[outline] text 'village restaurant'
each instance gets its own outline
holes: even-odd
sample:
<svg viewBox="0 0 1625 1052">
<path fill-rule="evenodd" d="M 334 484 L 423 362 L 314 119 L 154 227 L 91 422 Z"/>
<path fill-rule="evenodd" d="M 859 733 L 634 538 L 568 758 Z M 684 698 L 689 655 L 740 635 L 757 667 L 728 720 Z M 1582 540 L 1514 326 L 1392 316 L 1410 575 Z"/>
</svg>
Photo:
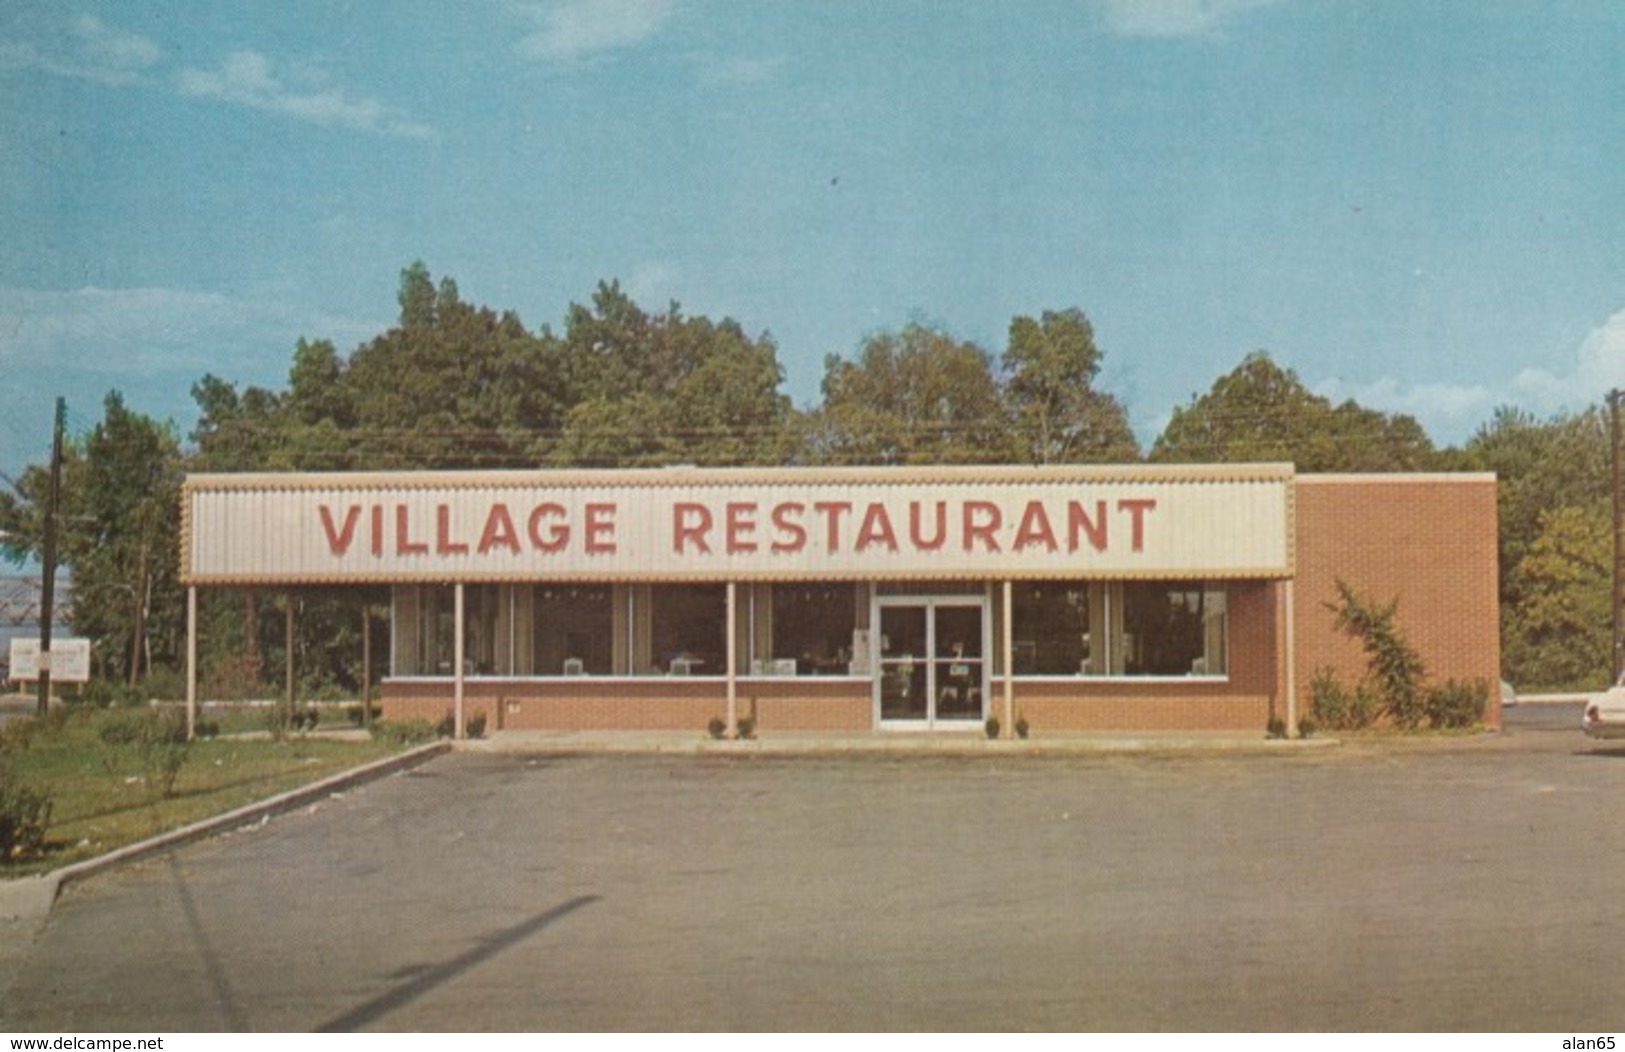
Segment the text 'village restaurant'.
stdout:
<svg viewBox="0 0 1625 1052">
<path fill-rule="evenodd" d="M 712 718 L 752 718 L 758 730 L 977 729 L 991 715 L 1044 730 L 1258 729 L 1274 718 L 1295 726 L 1311 676 L 1328 667 L 1352 682 L 1365 667 L 1357 644 L 1336 632 L 1329 606 L 1340 580 L 1377 601 L 1400 600 L 1400 621 L 1436 679 L 1498 680 L 1495 480 L 1489 475 L 1303 476 L 1286 464 L 1160 467 L 759 469 L 192 475 L 184 487 L 182 572 L 192 595 L 189 651 L 195 653 L 197 588 L 388 587 L 392 599 L 389 659 L 379 698 L 386 718 L 484 715 L 488 729 L 705 729 Z"/>
</svg>

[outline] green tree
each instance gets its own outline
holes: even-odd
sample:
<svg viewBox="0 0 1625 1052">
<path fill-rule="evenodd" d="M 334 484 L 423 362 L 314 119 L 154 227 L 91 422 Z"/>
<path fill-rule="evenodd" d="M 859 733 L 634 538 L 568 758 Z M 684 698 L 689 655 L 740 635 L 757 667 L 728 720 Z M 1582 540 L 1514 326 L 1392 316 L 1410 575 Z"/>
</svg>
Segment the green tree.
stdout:
<svg viewBox="0 0 1625 1052">
<path fill-rule="evenodd" d="M 71 575 L 73 592 L 72 630 L 92 640 L 94 661 L 101 674 L 134 683 L 143 672 L 174 659 L 180 645 L 183 594 L 178 575 L 178 512 L 182 459 L 174 430 L 126 407 L 121 395 L 113 391 L 105 400 L 103 418 L 87 436 L 69 441 L 64 453 L 58 528 L 60 559 Z M 37 465 L 27 468 L 16 494 L 0 494 L 0 528 L 15 536 L 7 540 L 6 553 L 10 558 L 41 557 L 43 548 L 43 509 L 48 489 L 48 469 Z"/>
<path fill-rule="evenodd" d="M 1503 608 L 1503 664 L 1521 685 L 1556 690 L 1591 690 L 1606 684 L 1611 670 L 1612 620 L 1611 608 L 1612 578 L 1611 512 L 1607 508 L 1562 506 L 1538 515 L 1539 532 L 1511 573 L 1511 596 Z"/>
<path fill-rule="evenodd" d="M 812 415 L 809 457 L 819 462 L 865 464 L 1005 463 L 1017 455 L 1001 393 L 992 371 L 990 355 L 975 344 L 913 322 L 897 333 L 881 332 L 867 339 L 855 362 L 832 356 L 826 358 L 822 406 Z"/>
<path fill-rule="evenodd" d="M 1021 458 L 1035 464 L 1081 462 L 1122 462 L 1139 460 L 1139 449 L 1123 407 L 1113 396 L 1095 389 L 1102 355 L 1095 343 L 1092 326 L 1081 310 L 1073 308 L 1062 311 L 1046 311 L 1037 319 L 1022 315 L 1012 320 L 1001 364 L 1004 373 L 1003 396 L 1010 416 L 1012 432 Z"/>
<path fill-rule="evenodd" d="M 1154 444 L 1149 459 L 1159 462 L 1292 462 L 1302 472 L 1391 472 L 1429 470 L 1439 465 L 1439 456 L 1420 425 L 1410 416 L 1384 414 L 1349 401 L 1337 405 L 1307 389 L 1293 370 L 1280 368 L 1264 351 L 1250 353 L 1235 370 L 1219 378 L 1208 393 L 1194 398 L 1188 406 L 1176 407 L 1166 428 Z"/>
<path fill-rule="evenodd" d="M 791 453 L 790 402 L 779 390 L 784 378 L 774 343 L 766 334 L 752 339 L 732 318 L 716 322 L 702 316 L 685 316 L 675 302 L 660 314 L 648 314 L 614 283 L 600 283 L 591 306 L 573 305 L 568 316 L 561 351 L 571 399 L 563 440 L 554 457 L 555 463 L 591 466 L 629 466 L 686 463 L 724 465 L 782 462 Z"/>
</svg>

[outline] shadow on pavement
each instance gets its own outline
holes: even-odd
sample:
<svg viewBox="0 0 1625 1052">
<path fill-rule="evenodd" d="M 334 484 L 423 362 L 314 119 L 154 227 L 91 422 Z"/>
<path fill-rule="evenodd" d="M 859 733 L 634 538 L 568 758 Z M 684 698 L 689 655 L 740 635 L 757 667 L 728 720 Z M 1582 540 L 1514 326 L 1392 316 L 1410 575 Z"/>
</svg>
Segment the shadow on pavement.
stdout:
<svg viewBox="0 0 1625 1052">
<path fill-rule="evenodd" d="M 442 964 L 418 973 L 409 981 L 315 1028 L 317 1032 L 349 1032 L 360 1028 L 415 1000 L 433 988 L 510 947 L 579 909 L 598 901 L 599 895 L 586 895 L 577 897 L 514 926 L 486 938 L 464 953 Z"/>
</svg>

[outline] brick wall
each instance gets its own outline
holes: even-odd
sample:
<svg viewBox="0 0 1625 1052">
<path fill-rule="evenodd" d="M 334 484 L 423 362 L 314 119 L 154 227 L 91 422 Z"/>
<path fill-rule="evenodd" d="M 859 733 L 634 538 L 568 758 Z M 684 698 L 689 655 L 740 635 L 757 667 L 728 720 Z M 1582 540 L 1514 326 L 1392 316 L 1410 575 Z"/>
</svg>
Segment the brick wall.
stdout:
<svg viewBox="0 0 1625 1052">
<path fill-rule="evenodd" d="M 464 684 L 465 713 L 486 712 L 489 729 L 596 730 L 627 729 L 705 732 L 712 717 L 725 717 L 727 706 L 726 682 L 712 678 L 606 679 L 585 677 L 542 680 L 471 679 Z M 795 681 L 739 680 L 736 698 L 738 716 L 754 715 L 760 730 L 867 730 L 872 724 L 869 681 L 808 679 Z M 449 681 L 393 680 L 384 682 L 379 703 L 385 719 L 424 717 L 437 722 L 454 708 L 453 686 Z"/>
<path fill-rule="evenodd" d="M 1368 601 L 1384 603 L 1398 598 L 1397 624 L 1425 660 L 1430 683 L 1448 679 L 1483 680 L 1491 687 L 1488 723 L 1498 727 L 1499 636 L 1496 484 L 1492 475 L 1299 476 L 1295 484 L 1296 544 L 1295 608 L 1296 612 L 1295 671 L 1300 713 L 1309 712 L 1309 682 L 1319 668 L 1330 667 L 1348 684 L 1363 676 L 1367 664 L 1359 643 L 1335 631 L 1328 604 L 1338 600 L 1336 582 L 1341 579 Z"/>
</svg>

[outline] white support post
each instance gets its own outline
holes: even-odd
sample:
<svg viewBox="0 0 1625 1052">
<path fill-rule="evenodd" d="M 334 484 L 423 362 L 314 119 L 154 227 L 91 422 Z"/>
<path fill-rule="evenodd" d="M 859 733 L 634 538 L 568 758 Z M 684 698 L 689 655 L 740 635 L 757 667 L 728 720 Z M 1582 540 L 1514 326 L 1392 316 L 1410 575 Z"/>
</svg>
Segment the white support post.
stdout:
<svg viewBox="0 0 1625 1052">
<path fill-rule="evenodd" d="M 727 731 L 730 737 L 737 736 L 737 586 L 735 581 L 729 581 L 726 586 L 726 624 L 727 646 L 726 654 L 727 688 Z"/>
<path fill-rule="evenodd" d="M 1284 643 L 1286 666 L 1284 680 L 1286 699 L 1286 710 L 1287 732 L 1289 736 L 1296 733 L 1298 724 L 1295 667 L 1295 581 L 1291 578 L 1286 578 L 1284 586 L 1285 620 L 1284 633 Z"/>
<path fill-rule="evenodd" d="M 196 734 L 198 700 L 197 695 L 197 642 L 198 599 L 196 585 L 191 585 L 187 591 L 187 641 L 186 658 L 187 672 L 186 689 L 187 711 L 187 739 L 192 740 Z"/>
<path fill-rule="evenodd" d="M 454 586 L 454 623 L 455 627 L 454 660 L 454 738 L 461 741 L 465 735 L 465 587 L 460 581 Z"/>
<path fill-rule="evenodd" d="M 1011 580 L 1005 580 L 1002 584 L 1001 635 L 1001 654 L 1003 669 L 1003 727 L 1000 736 L 1009 737 L 1014 735 L 1013 696 L 1014 692 L 1013 673 L 1013 614 L 1012 610 L 1013 586 Z"/>
</svg>

